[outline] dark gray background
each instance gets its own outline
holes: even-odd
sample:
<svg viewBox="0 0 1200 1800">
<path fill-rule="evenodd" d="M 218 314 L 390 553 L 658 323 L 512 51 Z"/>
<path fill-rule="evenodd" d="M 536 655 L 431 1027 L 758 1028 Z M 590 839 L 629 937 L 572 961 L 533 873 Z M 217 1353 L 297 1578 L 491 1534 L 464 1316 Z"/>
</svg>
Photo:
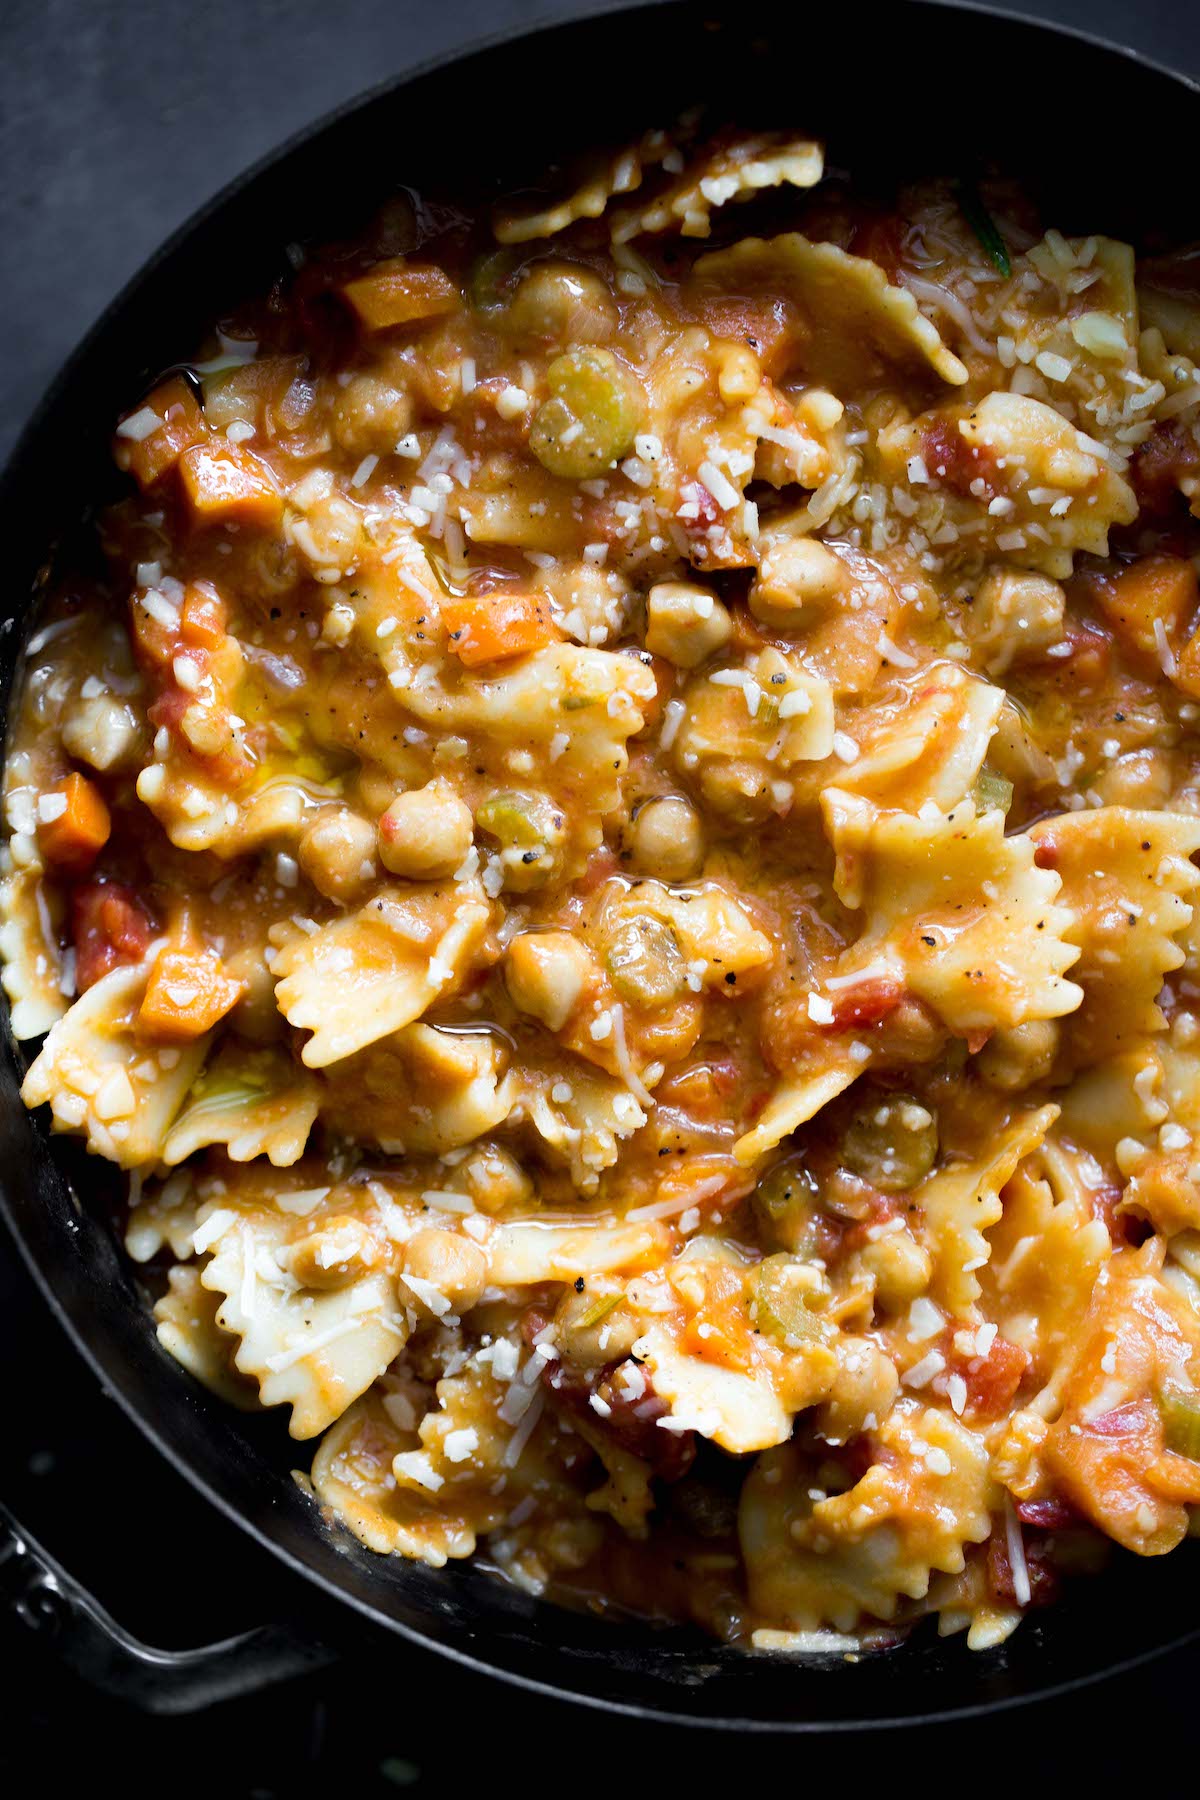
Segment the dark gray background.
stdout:
<svg viewBox="0 0 1200 1800">
<path fill-rule="evenodd" d="M 408 66 L 475 39 L 605 7 L 563 0 L 266 0 L 0 0 L 0 296 L 4 307 L 0 347 L 0 453 L 2 457 L 55 370 L 98 313 L 160 241 L 227 181 L 307 123 Z M 1200 73 L 1200 4 L 1192 0 L 1002 0 L 999 9 L 1057 19 L 1137 47 L 1146 55 Z M 483 149 L 489 129 L 503 129 L 502 117 L 477 122 Z M 916 105 L 927 99 L 913 70 Z M 802 100 L 804 71 L 796 69 L 797 94 Z"/>
</svg>

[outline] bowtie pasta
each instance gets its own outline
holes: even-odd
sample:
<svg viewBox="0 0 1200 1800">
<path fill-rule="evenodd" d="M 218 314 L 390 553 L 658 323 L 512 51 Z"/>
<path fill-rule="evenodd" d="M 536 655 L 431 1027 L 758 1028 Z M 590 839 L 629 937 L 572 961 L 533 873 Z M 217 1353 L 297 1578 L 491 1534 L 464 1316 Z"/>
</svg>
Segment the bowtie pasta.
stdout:
<svg viewBox="0 0 1200 1800">
<path fill-rule="evenodd" d="M 1200 589 L 1200 303 L 1179 260 L 1056 229 L 1011 182 L 931 180 L 872 203 L 826 172 L 821 144 L 780 133 L 701 139 L 693 123 L 593 163 L 570 191 L 477 211 L 394 202 L 361 240 L 289 249 L 284 274 L 112 422 L 124 492 L 99 520 L 104 575 L 59 582 L 29 643 L 6 766 L 0 945 L 13 1034 L 31 1045 L 24 1101 L 130 1174 L 126 1248 L 143 1269 L 164 1349 L 234 1405 L 287 1408 L 317 1505 L 375 1550 L 440 1564 L 481 1551 L 499 1575 L 569 1603 L 682 1620 L 758 1649 L 817 1653 L 893 1643 L 923 1618 L 989 1648 L 1113 1543 L 1145 1556 L 1178 1546 L 1200 1507 Z"/>
</svg>

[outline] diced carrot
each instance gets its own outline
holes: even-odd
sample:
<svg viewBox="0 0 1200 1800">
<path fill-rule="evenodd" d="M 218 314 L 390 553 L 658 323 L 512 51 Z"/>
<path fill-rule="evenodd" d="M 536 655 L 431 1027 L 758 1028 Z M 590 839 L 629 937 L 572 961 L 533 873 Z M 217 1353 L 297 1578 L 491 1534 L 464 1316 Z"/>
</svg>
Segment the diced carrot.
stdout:
<svg viewBox="0 0 1200 1800">
<path fill-rule="evenodd" d="M 414 323 L 453 311 L 461 301 L 459 289 L 442 270 L 435 266 L 410 264 L 403 258 L 395 258 L 378 265 L 367 274 L 348 283 L 342 289 L 343 295 L 368 330 L 373 331 Z"/>
<path fill-rule="evenodd" d="M 189 584 L 186 590 L 181 611 L 181 634 L 185 643 L 202 649 L 215 649 L 223 642 L 226 635 L 227 612 L 224 602 L 211 583 L 203 581 Z"/>
<path fill-rule="evenodd" d="M 45 797 L 55 804 L 50 807 L 56 815 L 39 823 L 38 834 L 41 849 L 46 862 L 61 870 L 77 872 L 89 866 L 111 835 L 111 819 L 108 807 L 95 784 L 75 771 Z M 56 804 L 61 796 L 61 810 Z"/>
<path fill-rule="evenodd" d="M 203 1035 L 231 1010 L 245 991 L 245 982 L 228 977 L 219 958 L 209 949 L 164 949 L 155 963 L 137 1018 L 138 1029 L 147 1036 L 174 1041 L 187 1041 Z"/>
<path fill-rule="evenodd" d="M 72 934 L 76 953 L 76 987 L 80 995 L 118 966 L 141 963 L 155 934 L 155 923 L 135 891 L 123 885 L 101 881 L 94 881 L 75 888 L 71 897 Z"/>
<path fill-rule="evenodd" d="M 557 640 L 560 634 L 552 619 L 548 600 L 529 594 L 494 591 L 482 596 L 466 595 L 444 599 L 440 604 L 441 615 L 449 633 L 449 648 L 467 667 L 527 653 Z"/>
<path fill-rule="evenodd" d="M 192 446 L 180 459 L 179 466 L 184 492 L 197 523 L 212 525 L 235 523 L 267 530 L 277 529 L 282 522 L 283 500 L 262 460 L 239 444 L 215 443 Z"/>
<path fill-rule="evenodd" d="M 1162 652 L 1190 622 L 1200 600 L 1200 588 L 1193 565 L 1183 558 L 1159 554 L 1143 558 L 1115 574 L 1096 577 L 1090 587 L 1098 606 L 1110 622 L 1122 646 L 1158 663 Z"/>
<path fill-rule="evenodd" d="M 175 466 L 184 451 L 203 442 L 209 435 L 209 428 L 202 409 L 190 385 L 181 377 L 173 377 L 154 390 L 138 409 L 121 424 L 139 425 L 145 412 L 155 416 L 162 422 L 141 438 L 124 437 L 119 426 L 114 448 L 114 455 L 119 467 L 131 473 L 143 489 L 151 487 Z"/>
</svg>

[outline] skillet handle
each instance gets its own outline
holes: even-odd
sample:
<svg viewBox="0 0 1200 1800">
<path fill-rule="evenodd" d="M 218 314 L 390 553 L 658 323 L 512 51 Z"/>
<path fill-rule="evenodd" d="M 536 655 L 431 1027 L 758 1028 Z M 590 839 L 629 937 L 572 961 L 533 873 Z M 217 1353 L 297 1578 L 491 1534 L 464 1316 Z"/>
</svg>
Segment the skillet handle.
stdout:
<svg viewBox="0 0 1200 1800">
<path fill-rule="evenodd" d="M 32 1630 L 53 1641 L 56 1655 L 93 1687 L 150 1713 L 166 1715 L 186 1714 L 227 1699 L 236 1698 L 327 1665 L 336 1653 L 314 1638 L 304 1639 L 283 1626 L 268 1625 L 191 1650 L 169 1651 L 150 1646 L 130 1634 L 0 1504 L 0 1598 Z"/>
</svg>

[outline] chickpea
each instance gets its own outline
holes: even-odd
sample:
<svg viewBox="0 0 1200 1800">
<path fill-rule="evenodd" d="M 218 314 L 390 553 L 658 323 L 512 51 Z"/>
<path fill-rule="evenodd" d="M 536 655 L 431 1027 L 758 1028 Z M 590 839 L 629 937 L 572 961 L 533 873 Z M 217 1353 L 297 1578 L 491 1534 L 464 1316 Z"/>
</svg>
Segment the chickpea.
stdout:
<svg viewBox="0 0 1200 1800">
<path fill-rule="evenodd" d="M 460 1313 L 469 1311 L 479 1300 L 487 1281 L 488 1259 L 486 1252 L 470 1239 L 455 1232 L 437 1228 L 429 1228 L 418 1232 L 408 1240 L 404 1250 L 404 1274 L 429 1283 Z"/>
<path fill-rule="evenodd" d="M 339 445 L 351 455 L 386 454 L 410 431 L 413 415 L 412 402 L 407 392 L 374 373 L 362 373 L 355 376 L 339 396 L 333 415 L 333 434 Z"/>
<path fill-rule="evenodd" d="M 994 567 L 984 576 L 965 618 L 972 643 L 989 674 L 1000 675 L 1029 652 L 1035 653 L 1061 641 L 1066 597 L 1063 588 L 1049 577 L 1032 571 Z"/>
<path fill-rule="evenodd" d="M 598 1368 L 624 1359 L 630 1354 L 640 1334 L 639 1323 L 625 1303 L 621 1287 L 592 1276 L 584 1286 L 582 1277 L 577 1285 L 566 1289 L 554 1314 L 555 1344 L 564 1359 L 585 1368 Z"/>
<path fill-rule="evenodd" d="M 534 1196 L 533 1182 L 510 1152 L 494 1142 L 474 1146 L 458 1168 L 458 1175 L 480 1211 L 495 1215 L 514 1205 L 530 1203 Z"/>
<path fill-rule="evenodd" d="M 814 1421 L 818 1434 L 831 1444 L 843 1444 L 868 1426 L 868 1420 L 880 1421 L 890 1409 L 900 1383 L 894 1364 L 869 1338 L 846 1337 L 838 1345 L 838 1370 L 829 1400 L 815 1410 Z"/>
<path fill-rule="evenodd" d="M 353 504 L 334 493 L 313 502 L 301 520 L 291 526 L 292 537 L 301 552 L 316 568 L 348 570 L 355 566 L 362 552 L 369 547 L 360 512 Z"/>
<path fill-rule="evenodd" d="M 748 593 L 750 613 L 763 622 L 786 629 L 807 629 L 838 599 L 848 586 L 848 573 L 842 561 L 820 541 L 809 537 L 783 539 L 767 547 Z"/>
<path fill-rule="evenodd" d="M 473 838 L 472 813 L 447 782 L 437 779 L 420 788 L 397 795 L 380 818 L 378 826 L 378 849 L 381 860 L 391 873 L 416 879 L 448 878 L 459 868 L 471 849 Z"/>
<path fill-rule="evenodd" d="M 336 1215 L 326 1220 L 289 1248 L 284 1259 L 291 1274 L 307 1288 L 336 1289 L 349 1285 L 370 1271 L 378 1259 L 379 1246 L 373 1234 L 365 1224 L 349 1215 Z"/>
<path fill-rule="evenodd" d="M 705 846 L 702 827 L 697 811 L 687 799 L 677 796 L 663 796 L 646 800 L 636 809 L 630 831 L 630 846 L 634 862 L 639 872 L 668 882 L 682 882 L 699 876 L 703 867 Z"/>
<path fill-rule="evenodd" d="M 612 335 L 616 325 L 616 309 L 610 292 L 599 276 L 584 267 L 555 259 L 536 263 L 524 273 L 501 320 L 502 329 L 511 334 L 567 344 L 603 343 Z"/>
<path fill-rule="evenodd" d="M 1170 754 L 1162 749 L 1144 748 L 1121 756 L 1098 775 L 1092 785 L 1105 804 L 1142 809 L 1163 809 L 1170 803 L 1174 785 Z"/>
<path fill-rule="evenodd" d="M 862 1267 L 874 1277 L 876 1297 L 882 1306 L 891 1310 L 900 1310 L 926 1290 L 932 1274 L 932 1263 L 928 1252 L 912 1236 L 907 1229 L 888 1231 L 864 1247 L 859 1258 Z"/>
<path fill-rule="evenodd" d="M 586 948 L 565 931 L 531 932 L 518 933 L 509 946 L 505 966 L 505 979 L 510 997 L 519 1011 L 538 1019 L 552 1031 L 561 1031 L 597 972 Z"/>
<path fill-rule="evenodd" d="M 1016 1027 L 996 1031 L 975 1057 L 975 1067 L 989 1086 L 1008 1092 L 1017 1091 L 1049 1077 L 1058 1050 L 1060 1034 L 1058 1023 L 1050 1020 L 1034 1020 Z"/>
<path fill-rule="evenodd" d="M 681 667 L 694 668 L 725 646 L 732 634 L 732 621 L 728 610 L 711 589 L 690 582 L 670 581 L 656 584 L 648 594 L 645 642 L 647 649 Z"/>
<path fill-rule="evenodd" d="M 369 823 L 346 807 L 321 811 L 303 831 L 299 840 L 297 855 L 301 867 L 316 889 L 328 898 L 344 902 L 356 897 L 376 875 L 374 856 L 377 836 Z"/>
</svg>

